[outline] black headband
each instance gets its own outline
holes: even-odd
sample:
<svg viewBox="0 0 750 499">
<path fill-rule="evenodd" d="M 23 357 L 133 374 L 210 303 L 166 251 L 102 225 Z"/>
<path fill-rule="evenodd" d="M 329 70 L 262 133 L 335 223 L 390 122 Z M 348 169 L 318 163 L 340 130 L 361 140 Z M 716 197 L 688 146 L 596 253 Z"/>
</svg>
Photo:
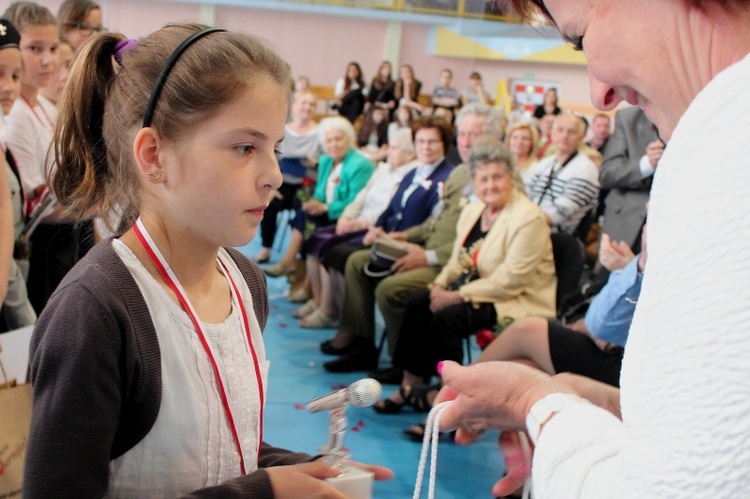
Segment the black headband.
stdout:
<svg viewBox="0 0 750 499">
<path fill-rule="evenodd" d="M 172 53 L 162 69 L 157 79 L 151 94 L 144 116 L 143 127 L 150 127 L 155 107 L 167 77 L 171 71 L 175 63 L 186 49 L 193 43 L 204 36 L 216 32 L 222 32 L 227 30 L 221 28 L 210 28 L 194 33 L 184 40 Z"/>
</svg>

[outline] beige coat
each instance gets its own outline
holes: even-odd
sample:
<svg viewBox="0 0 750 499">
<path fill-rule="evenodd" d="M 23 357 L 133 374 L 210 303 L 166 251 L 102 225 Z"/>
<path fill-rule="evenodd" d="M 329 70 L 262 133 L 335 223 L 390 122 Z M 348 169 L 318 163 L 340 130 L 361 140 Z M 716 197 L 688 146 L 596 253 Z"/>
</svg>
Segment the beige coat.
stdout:
<svg viewBox="0 0 750 499">
<path fill-rule="evenodd" d="M 486 236 L 477 258 L 479 278 L 462 286 L 459 291 L 463 298 L 474 303 L 494 303 L 499 318 L 506 317 L 520 318 L 526 316 L 554 317 L 556 312 L 556 279 L 550 235 L 550 231 L 541 209 L 515 188 L 510 198 L 498 215 Z M 467 236 L 480 217 L 486 205 L 478 201 L 464 207 L 457 222 L 457 236 L 450 259 L 433 283 L 444 287 L 461 275 L 463 269 L 458 260 L 459 253 Z"/>
</svg>

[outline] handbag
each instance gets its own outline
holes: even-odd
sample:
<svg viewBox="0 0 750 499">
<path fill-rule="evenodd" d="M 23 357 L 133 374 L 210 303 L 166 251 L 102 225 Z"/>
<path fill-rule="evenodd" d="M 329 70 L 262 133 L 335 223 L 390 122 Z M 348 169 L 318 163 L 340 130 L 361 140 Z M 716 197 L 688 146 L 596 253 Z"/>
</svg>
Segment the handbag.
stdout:
<svg viewBox="0 0 750 499">
<path fill-rule="evenodd" d="M 0 385 L 0 497 L 6 498 L 21 497 L 24 462 L 31 418 L 32 400 L 32 385 L 28 383 L 16 386 L 15 380 L 8 380 L 1 359 L 0 362 L 0 370 L 3 376 L 4 383 Z"/>
<path fill-rule="evenodd" d="M 383 237 L 382 236 L 374 241 L 371 251 L 370 260 L 363 268 L 363 271 L 367 276 L 377 278 L 385 277 L 393 272 L 391 268 L 396 261 L 408 253 L 405 245 L 387 236 Z"/>
</svg>

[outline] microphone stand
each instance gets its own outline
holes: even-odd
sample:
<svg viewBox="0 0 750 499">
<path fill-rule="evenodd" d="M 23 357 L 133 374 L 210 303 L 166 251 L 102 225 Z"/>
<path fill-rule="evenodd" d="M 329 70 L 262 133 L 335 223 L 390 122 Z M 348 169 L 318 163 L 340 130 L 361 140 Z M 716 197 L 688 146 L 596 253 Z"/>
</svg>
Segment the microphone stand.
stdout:
<svg viewBox="0 0 750 499">
<path fill-rule="evenodd" d="M 341 462 L 349 458 L 350 454 L 345 450 L 343 446 L 346 428 L 348 424 L 348 420 L 346 417 L 346 409 L 345 406 L 329 410 L 329 434 L 328 445 L 320 450 L 326 454 L 326 464 L 338 468 L 342 468 Z"/>
</svg>

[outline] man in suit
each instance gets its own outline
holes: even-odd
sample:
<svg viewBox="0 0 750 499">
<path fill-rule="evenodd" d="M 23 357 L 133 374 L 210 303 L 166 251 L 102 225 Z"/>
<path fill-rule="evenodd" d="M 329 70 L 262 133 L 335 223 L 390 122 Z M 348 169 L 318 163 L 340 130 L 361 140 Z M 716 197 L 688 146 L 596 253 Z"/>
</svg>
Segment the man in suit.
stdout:
<svg viewBox="0 0 750 499">
<path fill-rule="evenodd" d="M 471 190 L 470 175 L 463 164 L 454 168 L 444 185 L 442 196 L 431 217 L 423 223 L 404 232 L 389 234 L 393 238 L 405 241 L 409 252 L 393 265 L 394 273 L 384 278 L 374 278 L 364 275 L 363 268 L 370 260 L 370 250 L 363 250 L 352 254 L 347 261 L 345 276 L 346 280 L 346 292 L 339 330 L 334 338 L 322 344 L 321 349 L 327 354 L 342 355 L 339 359 L 325 363 L 323 367 L 332 372 L 347 372 L 377 368 L 378 353 L 374 343 L 375 331 L 374 307 L 376 302 L 383 316 L 389 341 L 389 353 L 393 353 L 402 318 L 407 300 L 417 291 L 423 290 L 438 274 L 450 257 L 456 233 L 457 220 Z M 482 104 L 471 104 L 463 107 L 458 118 L 458 135 L 457 139 L 459 154 L 464 162 L 468 159 L 470 149 L 478 136 L 488 134 L 500 138 L 501 128 L 499 110 Z M 401 380 L 400 373 L 390 373 L 397 383 Z"/>
<path fill-rule="evenodd" d="M 615 120 L 615 129 L 607 144 L 603 162 L 600 168 L 600 188 L 609 190 L 606 200 L 602 233 L 608 235 L 610 240 L 624 242 L 636 253 L 640 250 L 640 235 L 646 219 L 646 209 L 653 175 L 664 150 L 664 143 L 660 140 L 656 130 L 639 107 L 631 107 L 617 112 Z"/>
</svg>

